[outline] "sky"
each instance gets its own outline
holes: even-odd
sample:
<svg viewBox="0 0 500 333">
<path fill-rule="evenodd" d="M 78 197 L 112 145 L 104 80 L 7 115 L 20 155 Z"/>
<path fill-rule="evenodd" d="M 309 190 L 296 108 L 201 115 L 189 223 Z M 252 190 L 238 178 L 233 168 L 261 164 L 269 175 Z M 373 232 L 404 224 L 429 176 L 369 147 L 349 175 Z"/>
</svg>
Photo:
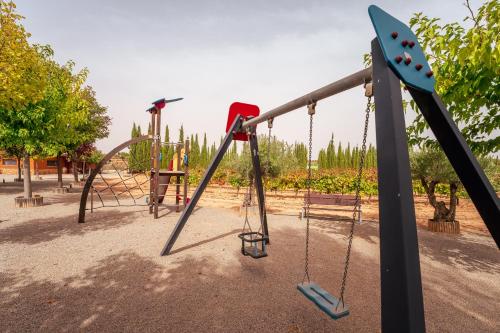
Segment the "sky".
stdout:
<svg viewBox="0 0 500 333">
<path fill-rule="evenodd" d="M 287 1 L 236 0 L 216 1 L 146 1 L 113 0 L 106 1 L 16 0 L 18 11 L 26 18 L 23 23 L 32 36 L 31 42 L 51 45 L 55 51 L 55 58 L 60 64 L 73 59 L 79 68 L 87 67 L 90 71 L 88 82 L 95 90 L 100 104 L 107 106 L 112 120 L 109 137 L 97 142 L 97 147 L 105 153 L 129 138 L 133 122 L 147 129 L 149 118 L 145 111 L 155 99 L 183 97 L 183 101 L 168 105 L 162 114 L 162 127 L 168 124 L 172 139 L 176 139 L 182 123 L 186 134 L 206 132 L 209 143 L 220 139 L 224 133 L 229 105 L 236 101 L 258 105 L 262 113 L 363 68 L 363 54 L 370 52 L 370 41 L 376 36 L 366 10 L 370 4 L 375 4 L 407 24 L 413 13 L 420 12 L 432 17 L 439 17 L 445 22 L 460 21 L 468 14 L 462 0 L 422 1 L 318 1 L 291 0 Z M 336 142 L 360 144 L 362 139 L 363 113 L 366 103 L 363 88 L 359 87 L 318 102 L 314 123 L 313 155 L 326 146 L 333 132 Z M 305 108 L 274 119 L 273 135 L 289 142 L 308 142 L 308 116 Z M 368 142 L 375 144 L 374 121 L 371 117 Z M 267 124 L 260 124 L 257 133 L 267 133 Z M 470 1 L 474 9 L 480 6 L 480 1 Z"/>
</svg>

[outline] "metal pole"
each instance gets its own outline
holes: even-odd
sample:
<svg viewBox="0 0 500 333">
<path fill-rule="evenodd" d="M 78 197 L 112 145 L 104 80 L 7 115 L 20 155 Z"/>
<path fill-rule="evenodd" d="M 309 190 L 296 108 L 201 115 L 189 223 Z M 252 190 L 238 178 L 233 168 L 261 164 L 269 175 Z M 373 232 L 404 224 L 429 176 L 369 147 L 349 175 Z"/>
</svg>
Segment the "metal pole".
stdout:
<svg viewBox="0 0 500 333">
<path fill-rule="evenodd" d="M 258 148 L 258 143 L 257 136 L 255 132 L 255 128 L 252 129 L 249 142 L 251 153 L 254 172 L 254 184 L 255 184 L 258 202 L 260 220 L 263 230 L 264 236 L 269 236 L 265 203 L 261 169 L 261 166 Z M 269 239 L 263 242 L 263 246 L 266 244 L 270 244 Z"/>
<path fill-rule="evenodd" d="M 370 67 L 359 71 L 311 92 L 303 96 L 282 105 L 256 117 L 244 122 L 241 129 L 245 129 L 250 126 L 254 126 L 260 123 L 292 111 L 318 101 L 366 83 L 371 81 L 372 77 L 372 68 Z"/>
<path fill-rule="evenodd" d="M 151 143 L 150 156 L 150 191 L 148 205 L 149 203 L 149 213 L 151 214 L 153 213 L 154 199 L 154 176 L 153 172 L 154 168 L 154 158 L 155 144 L 154 139 Z M 154 137 L 155 125 L 155 111 L 153 110 L 149 112 L 151 112 L 151 126 L 153 133 L 152 132 L 153 139 Z M 134 172 L 134 169 L 130 171 Z M 138 166 L 139 168 L 142 166 Z"/>
<path fill-rule="evenodd" d="M 178 174 L 176 177 L 176 191 L 175 189 L 176 196 L 175 194 L 176 200 L 175 199 L 176 206 L 176 212 L 180 212 L 179 202 L 180 204 L 179 196 L 180 198 L 180 177 Z M 182 145 L 181 143 L 176 146 L 177 150 L 177 169 L 176 171 L 180 172 L 181 170 L 181 157 L 182 149 Z"/>
<path fill-rule="evenodd" d="M 415 333 L 425 332 L 424 312 L 416 221 L 411 178 L 407 139 L 401 92 L 400 81 L 386 63 L 377 38 L 372 43 L 373 75 L 373 86 L 375 101 L 375 114 L 378 172 L 380 249 L 381 309 L 381 320 L 382 332 L 402 332 Z"/>
<path fill-rule="evenodd" d="M 185 142 L 185 154 L 188 158 L 187 159 L 187 163 L 184 164 L 184 175 L 183 179 L 184 183 L 183 196 L 183 209 L 185 209 L 187 204 L 188 187 L 189 175 L 189 157 L 190 143 L 188 138 Z"/>
<path fill-rule="evenodd" d="M 155 163 L 154 186 L 154 218 L 157 219 L 158 217 L 159 200 L 158 197 L 159 184 L 160 162 L 160 143 L 161 139 L 160 135 L 161 127 L 161 109 L 156 108 L 156 130 L 153 129 L 155 141 L 155 156 L 154 154 L 155 159 Z"/>
</svg>

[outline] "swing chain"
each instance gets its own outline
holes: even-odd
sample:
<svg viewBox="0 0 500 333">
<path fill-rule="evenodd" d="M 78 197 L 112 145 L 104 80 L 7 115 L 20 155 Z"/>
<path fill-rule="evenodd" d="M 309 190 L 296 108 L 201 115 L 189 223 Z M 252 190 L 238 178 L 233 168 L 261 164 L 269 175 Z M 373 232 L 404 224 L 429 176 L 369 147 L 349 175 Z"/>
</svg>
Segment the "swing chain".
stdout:
<svg viewBox="0 0 500 333">
<path fill-rule="evenodd" d="M 269 178 L 269 173 L 271 166 L 270 156 L 271 144 L 271 137 L 273 125 L 273 122 L 274 118 L 270 118 L 267 122 L 268 122 L 268 139 L 267 156 L 266 173 L 266 177 Z"/>
<path fill-rule="evenodd" d="M 252 200 L 251 199 L 252 188 L 251 173 L 250 169 L 247 164 L 246 169 L 246 173 L 249 184 L 247 188 L 247 192 L 243 203 L 245 207 L 245 218 L 242 230 L 242 233 L 245 232 L 247 225 L 249 231 L 252 232 L 252 230 L 248 217 L 248 210 Z M 246 131 L 247 139 L 249 143 L 251 132 L 251 130 L 249 126 Z"/>
<path fill-rule="evenodd" d="M 309 244 L 310 219 L 309 215 L 311 202 L 310 203 L 311 190 L 312 172 L 311 168 L 312 160 L 312 147 L 313 125 L 313 118 L 315 111 L 316 102 L 313 102 L 308 105 L 309 123 L 309 138 L 308 161 L 307 188 L 307 192 L 306 211 L 305 209 L 306 217 L 306 238 L 304 271 L 305 271 L 302 282 L 304 282 L 307 277 L 307 281 L 310 282 L 309 269 Z"/>
<path fill-rule="evenodd" d="M 366 142 L 368 129 L 369 119 L 371 107 L 371 100 L 372 96 L 368 95 L 367 103 L 365 113 L 365 119 L 363 136 L 360 159 L 359 166 L 356 179 L 355 180 L 355 202 L 348 240 L 348 244 L 342 281 L 339 301 L 337 304 L 337 308 L 342 302 L 342 306 L 344 306 L 344 295 L 346 284 L 351 251 L 352 244 L 354 232 L 355 222 L 358 215 L 360 211 L 361 202 L 360 193 L 363 170 L 366 153 Z"/>
</svg>

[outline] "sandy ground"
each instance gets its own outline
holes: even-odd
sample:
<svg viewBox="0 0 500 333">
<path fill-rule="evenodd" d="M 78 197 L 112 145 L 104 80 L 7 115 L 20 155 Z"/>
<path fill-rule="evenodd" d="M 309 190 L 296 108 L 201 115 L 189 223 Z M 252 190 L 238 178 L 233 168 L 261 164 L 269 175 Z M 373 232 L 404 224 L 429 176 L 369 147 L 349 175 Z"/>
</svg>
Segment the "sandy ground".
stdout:
<svg viewBox="0 0 500 333">
<path fill-rule="evenodd" d="M 0 184 L 0 332 L 44 332 L 156 332 L 320 332 L 333 331 L 356 332 L 380 332 L 380 312 L 378 226 L 374 207 L 367 209 L 366 222 L 356 227 L 346 298 L 351 310 L 349 317 L 336 321 L 330 320 L 295 289 L 303 274 L 305 223 L 297 218 L 297 211 L 275 208 L 269 218 L 271 241 L 268 258 L 256 260 L 241 255 L 238 235 L 243 221 L 237 210 L 238 202 L 229 203 L 228 198 L 214 199 L 215 194 L 208 194 L 187 224 L 177 243 L 171 256 L 160 257 L 159 253 L 179 215 L 166 209 L 161 211 L 161 219 L 154 221 L 143 207 L 106 208 L 87 215 L 87 224 L 76 224 L 80 194 L 75 190 L 67 195 L 50 193 L 53 182 L 35 182 L 35 192 L 44 195 L 45 206 L 36 208 L 14 209 L 14 198 L 22 189 L 21 185 Z M 500 332 L 500 253 L 490 237 L 479 232 L 471 232 L 466 229 L 460 236 L 434 234 L 419 228 L 421 264 L 424 292 L 427 332 Z M 345 238 L 350 224 L 340 218 L 312 220 L 311 265 L 312 279 L 333 294 L 338 294 L 346 246 Z"/>
</svg>

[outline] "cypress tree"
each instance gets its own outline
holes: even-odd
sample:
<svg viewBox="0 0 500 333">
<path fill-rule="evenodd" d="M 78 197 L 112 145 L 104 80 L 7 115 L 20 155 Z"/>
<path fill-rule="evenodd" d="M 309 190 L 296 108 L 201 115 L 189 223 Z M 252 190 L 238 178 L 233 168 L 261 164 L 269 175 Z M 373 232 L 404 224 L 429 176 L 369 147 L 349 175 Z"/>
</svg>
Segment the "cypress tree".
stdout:
<svg viewBox="0 0 500 333">
<path fill-rule="evenodd" d="M 321 149 L 318 156 L 318 168 L 321 169 L 325 169 L 328 167 L 327 164 L 327 158 L 326 153 L 324 149 Z"/>
<path fill-rule="evenodd" d="M 238 156 L 237 145 L 237 141 L 234 141 L 234 142 L 229 159 L 233 161 L 237 160 Z"/>
<path fill-rule="evenodd" d="M 217 151 L 216 147 L 215 142 L 214 142 L 211 147 L 210 152 L 209 160 L 211 161 L 214 157 Z"/>
<path fill-rule="evenodd" d="M 201 166 L 200 165 L 200 150 L 198 138 L 198 134 L 195 134 L 192 146 L 192 163 L 193 167 Z"/>
<path fill-rule="evenodd" d="M 184 131 L 182 123 L 181 126 L 179 130 L 179 140 L 177 141 L 181 142 L 184 142 Z"/>
<path fill-rule="evenodd" d="M 326 163 L 325 167 L 328 168 L 333 168 L 337 166 L 336 159 L 335 149 L 334 140 L 334 136 L 332 132 L 331 138 L 328 144 L 326 151 Z"/>
<path fill-rule="evenodd" d="M 342 145 L 340 141 L 339 144 L 336 157 L 336 167 L 341 168 L 343 167 L 343 159 L 344 153 L 343 155 Z"/>
<path fill-rule="evenodd" d="M 161 168 L 164 169 L 168 168 L 168 165 L 170 161 L 170 156 L 169 158 L 171 148 L 169 145 L 165 144 L 166 145 L 162 145 L 161 150 L 162 155 L 161 156 Z M 168 124 L 165 129 L 164 143 L 168 143 L 170 140 L 169 135 L 169 131 Z"/>
<path fill-rule="evenodd" d="M 206 133 L 204 133 L 203 144 L 201 149 L 200 158 L 201 166 L 206 167 L 208 163 L 208 151 L 207 142 Z"/>
<path fill-rule="evenodd" d="M 132 144 L 131 146 L 130 144 L 129 155 L 130 157 L 128 162 L 129 170 L 130 173 L 135 172 L 137 167 L 136 163 L 137 157 L 137 144 Z M 131 137 L 132 139 L 137 137 L 137 128 L 135 122 L 133 122 L 133 125 L 131 133 Z"/>
<path fill-rule="evenodd" d="M 357 169 L 359 166 L 359 160 L 360 158 L 359 149 L 357 145 L 353 150 L 353 158 L 352 156 L 353 161 L 352 166 Z"/>
<path fill-rule="evenodd" d="M 348 168 L 352 167 L 351 162 L 351 151 L 350 144 L 348 141 L 348 145 L 345 151 L 345 163 L 344 167 Z"/>
</svg>

